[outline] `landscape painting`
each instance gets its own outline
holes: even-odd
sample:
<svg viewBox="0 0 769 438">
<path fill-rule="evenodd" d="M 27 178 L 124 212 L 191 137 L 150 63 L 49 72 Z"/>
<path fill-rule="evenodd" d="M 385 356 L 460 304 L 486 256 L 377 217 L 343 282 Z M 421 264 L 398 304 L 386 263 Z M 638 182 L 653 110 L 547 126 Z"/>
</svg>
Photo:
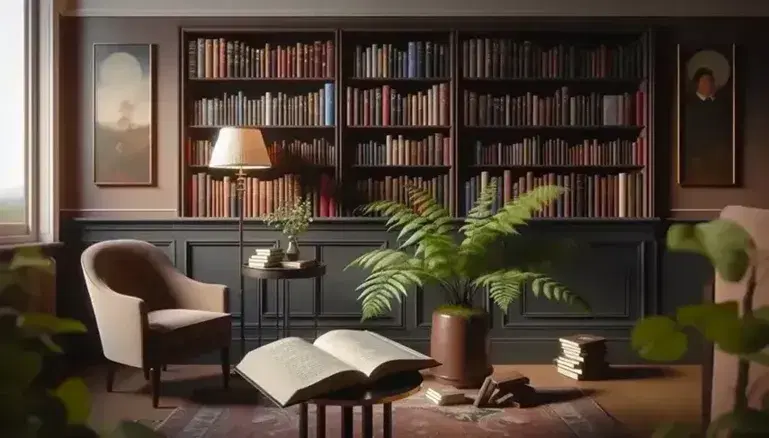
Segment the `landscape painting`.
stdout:
<svg viewBox="0 0 769 438">
<path fill-rule="evenodd" d="M 154 134 L 153 111 L 154 97 L 153 44 L 95 44 L 93 49 L 94 101 L 93 163 L 95 184 L 105 186 L 154 186 Z"/>
</svg>

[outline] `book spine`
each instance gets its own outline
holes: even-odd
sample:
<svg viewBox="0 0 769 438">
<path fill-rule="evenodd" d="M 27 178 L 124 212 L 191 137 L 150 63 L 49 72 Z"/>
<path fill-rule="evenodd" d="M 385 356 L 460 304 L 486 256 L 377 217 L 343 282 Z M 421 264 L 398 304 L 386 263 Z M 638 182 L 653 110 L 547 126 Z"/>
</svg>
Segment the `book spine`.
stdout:
<svg viewBox="0 0 769 438">
<path fill-rule="evenodd" d="M 324 42 L 318 41 L 308 43 L 300 42 L 289 45 L 278 45 L 268 44 L 258 47 L 246 43 L 225 38 L 199 38 L 189 43 L 188 54 L 190 60 L 189 79 L 222 79 L 245 78 L 255 79 L 270 78 L 304 78 L 333 79 L 335 73 L 334 64 L 335 43 L 330 40 Z M 195 59 L 196 70 L 192 70 L 192 59 Z"/>
</svg>

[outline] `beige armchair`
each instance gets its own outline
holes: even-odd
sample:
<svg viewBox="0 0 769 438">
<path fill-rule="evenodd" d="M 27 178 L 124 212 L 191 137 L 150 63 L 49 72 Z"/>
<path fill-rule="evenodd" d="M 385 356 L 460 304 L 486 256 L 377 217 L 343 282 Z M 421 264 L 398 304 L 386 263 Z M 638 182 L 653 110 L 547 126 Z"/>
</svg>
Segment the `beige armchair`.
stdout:
<svg viewBox="0 0 769 438">
<path fill-rule="evenodd" d="M 733 409 L 734 403 L 734 389 L 736 385 L 737 377 L 738 359 L 715 348 L 711 364 L 706 364 L 706 376 L 711 373 L 710 404 L 710 418 L 714 419 L 724 413 Z M 764 257 L 769 250 L 769 210 L 739 206 L 728 206 L 722 210 L 720 217 L 734 221 L 744 227 L 754 240 L 760 255 Z M 769 392 L 769 367 L 752 363 L 749 379 L 748 394 L 748 400 L 750 405 L 755 408 L 760 408 L 762 397 Z M 744 295 L 746 290 L 744 281 L 740 283 L 728 283 L 716 275 L 714 293 L 714 300 L 718 302 L 734 300 L 740 302 Z M 766 275 L 767 270 L 766 261 L 760 261 L 758 267 L 758 276 L 753 305 L 756 308 L 769 305 L 769 279 Z M 712 365 L 712 373 L 707 372 L 708 365 Z"/>
<path fill-rule="evenodd" d="M 142 369 L 146 378 L 151 377 L 153 407 L 158 407 L 161 369 L 169 363 L 219 349 L 225 389 L 229 383 L 229 348 L 231 337 L 231 315 L 226 312 L 228 308 L 227 286 L 197 282 L 180 273 L 161 250 L 149 243 L 137 240 L 113 240 L 94 244 L 84 251 L 81 258 L 82 269 L 94 312 L 103 351 L 108 363 L 107 390 L 111 392 L 117 363 Z"/>
</svg>

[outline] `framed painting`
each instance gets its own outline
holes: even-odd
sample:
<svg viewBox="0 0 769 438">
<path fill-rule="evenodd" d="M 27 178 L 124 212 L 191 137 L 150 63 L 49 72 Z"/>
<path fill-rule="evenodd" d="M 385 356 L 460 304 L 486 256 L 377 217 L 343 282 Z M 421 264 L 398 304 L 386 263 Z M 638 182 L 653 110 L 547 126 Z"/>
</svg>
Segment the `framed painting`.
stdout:
<svg viewBox="0 0 769 438">
<path fill-rule="evenodd" d="M 144 44 L 96 43 L 93 47 L 93 160 L 94 184 L 101 186 L 153 186 L 155 182 L 154 81 L 154 44 Z"/>
<path fill-rule="evenodd" d="M 677 81 L 678 135 L 677 143 L 678 183 L 684 187 L 736 187 L 739 181 L 738 166 L 739 139 L 737 70 L 736 47 L 732 44 L 695 47 L 677 45 L 678 77 Z"/>
</svg>

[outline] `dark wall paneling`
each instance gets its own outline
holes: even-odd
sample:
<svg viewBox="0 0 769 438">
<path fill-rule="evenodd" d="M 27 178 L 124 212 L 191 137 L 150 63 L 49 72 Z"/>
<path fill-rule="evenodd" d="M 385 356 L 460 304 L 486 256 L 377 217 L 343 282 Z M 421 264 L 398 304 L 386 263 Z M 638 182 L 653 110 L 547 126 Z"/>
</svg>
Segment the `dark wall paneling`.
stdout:
<svg viewBox="0 0 769 438">
<path fill-rule="evenodd" d="M 607 337 L 610 347 L 610 360 L 615 363 L 641 363 L 629 345 L 630 333 L 636 320 L 646 315 L 674 313 L 675 307 L 701 301 L 703 288 L 713 275 L 707 262 L 695 256 L 667 253 L 662 238 L 669 222 L 657 220 L 593 220 L 571 221 L 544 220 L 533 222 L 524 232 L 522 238 L 571 239 L 577 251 L 553 267 L 553 275 L 588 300 L 594 311 L 589 317 L 577 314 L 567 306 L 534 297 L 529 291 L 505 313 L 494 307 L 487 297 L 480 297 L 492 313 L 492 355 L 495 363 L 548 363 L 557 353 L 559 336 L 583 332 L 598 334 Z M 163 249 L 180 271 L 200 281 L 225 284 L 230 288 L 233 316 L 233 340 L 239 337 L 239 323 L 244 322 L 248 348 L 257 347 L 259 339 L 258 302 L 264 303 L 261 315 L 261 340 L 275 339 L 276 285 L 271 281 L 259 300 L 257 281 L 245 278 L 245 320 L 239 307 L 239 280 L 237 268 L 237 228 L 234 221 L 186 219 L 168 220 L 124 220 L 74 219 L 63 222 L 64 251 L 60 262 L 67 267 L 60 279 L 61 313 L 85 320 L 92 328 L 89 341 L 78 344 L 78 352 L 96 357 L 98 345 L 87 293 L 83 285 L 79 262 L 80 252 L 91 243 L 111 239 L 134 238 L 148 241 Z M 316 311 L 320 332 L 341 328 L 370 329 L 422 351 L 428 351 L 431 313 L 442 301 L 442 294 L 434 286 L 413 292 L 387 315 L 362 323 L 357 288 L 367 274 L 357 269 L 343 270 L 347 264 L 362 253 L 380 247 L 394 246 L 394 234 L 385 232 L 382 221 L 370 220 L 315 222 L 300 241 L 302 255 L 323 261 L 328 267 L 328 274 L 320 280 L 294 280 L 289 283 L 292 335 L 310 338 L 314 335 L 313 315 Z M 245 226 L 244 257 L 248 257 L 256 247 L 271 246 L 283 236 L 255 222 Z M 683 362 L 698 363 L 702 356 L 702 347 L 696 342 Z M 514 244 L 507 251 L 516 251 Z"/>
</svg>

